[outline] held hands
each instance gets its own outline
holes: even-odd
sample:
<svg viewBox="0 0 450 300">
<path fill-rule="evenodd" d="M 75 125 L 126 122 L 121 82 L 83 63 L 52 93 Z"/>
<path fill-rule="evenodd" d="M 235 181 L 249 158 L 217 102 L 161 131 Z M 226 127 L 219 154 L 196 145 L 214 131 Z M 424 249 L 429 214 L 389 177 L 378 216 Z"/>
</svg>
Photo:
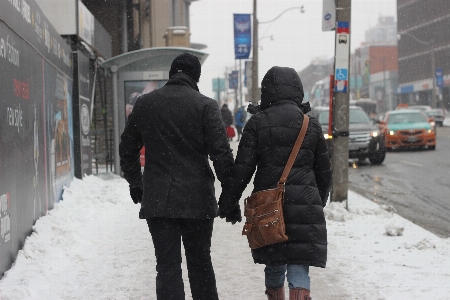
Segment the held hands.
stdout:
<svg viewBox="0 0 450 300">
<path fill-rule="evenodd" d="M 141 187 L 131 187 L 130 190 L 130 195 L 132 199 L 135 204 L 141 203 L 142 199 L 143 191 Z"/>
<path fill-rule="evenodd" d="M 236 204 L 236 205 L 232 211 L 223 211 L 219 206 L 219 217 L 221 218 L 225 218 L 226 220 L 226 222 L 230 222 L 233 226 L 236 222 L 241 222 L 242 220 L 241 212 L 239 204 Z"/>
</svg>

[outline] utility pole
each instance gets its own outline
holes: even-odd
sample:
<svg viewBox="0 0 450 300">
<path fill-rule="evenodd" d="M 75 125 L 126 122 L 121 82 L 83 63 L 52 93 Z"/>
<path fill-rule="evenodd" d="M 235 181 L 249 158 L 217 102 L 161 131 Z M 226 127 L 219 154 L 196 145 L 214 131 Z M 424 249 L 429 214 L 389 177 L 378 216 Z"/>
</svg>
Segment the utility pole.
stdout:
<svg viewBox="0 0 450 300">
<path fill-rule="evenodd" d="M 258 78 L 258 31 L 257 8 L 257 0 L 253 0 L 253 41 L 252 54 L 253 58 L 252 65 L 252 104 L 256 106 L 258 103 L 259 98 L 258 85 L 259 87 Z"/>
<path fill-rule="evenodd" d="M 435 50 L 434 41 L 433 41 L 430 43 L 431 47 L 431 57 L 432 81 L 432 93 L 431 106 L 432 108 L 436 108 L 436 69 Z"/>
<path fill-rule="evenodd" d="M 382 59 L 383 65 L 383 98 L 384 104 L 383 102 L 384 108 L 384 110 L 387 111 L 392 109 L 394 108 L 391 108 L 390 94 L 389 96 L 387 95 L 386 80 L 386 61 L 385 63 L 386 56 L 384 52 L 383 55 Z M 386 108 L 387 106 L 387 110 Z"/>
<path fill-rule="evenodd" d="M 241 60 L 239 60 L 239 87 L 240 93 L 239 102 L 235 108 L 235 110 L 239 108 L 243 105 L 243 100 L 242 83 L 242 67 Z"/>
<path fill-rule="evenodd" d="M 333 180 L 332 191 L 330 197 L 331 201 L 341 202 L 347 200 L 348 196 L 348 167 L 349 149 L 348 145 L 349 137 L 349 92 L 348 81 L 350 77 L 349 70 L 350 72 L 350 42 L 351 0 L 336 0 L 336 40 L 335 61 L 334 65 L 335 71 L 335 95 L 333 103 L 333 119 L 332 123 L 333 129 L 333 141 L 332 172 Z"/>
</svg>

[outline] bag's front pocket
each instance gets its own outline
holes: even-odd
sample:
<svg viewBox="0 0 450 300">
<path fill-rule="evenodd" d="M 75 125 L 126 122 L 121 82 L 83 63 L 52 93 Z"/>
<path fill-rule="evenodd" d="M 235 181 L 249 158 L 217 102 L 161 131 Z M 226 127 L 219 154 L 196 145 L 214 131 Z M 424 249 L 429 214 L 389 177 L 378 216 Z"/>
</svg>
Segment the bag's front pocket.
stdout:
<svg viewBox="0 0 450 300">
<path fill-rule="evenodd" d="M 264 240 L 264 244 L 268 245 L 283 242 L 287 240 L 287 237 L 284 232 L 284 227 L 281 221 L 278 214 L 266 219 L 262 220 L 258 223 L 258 228 L 262 238 Z"/>
<path fill-rule="evenodd" d="M 256 228 L 254 223 L 246 223 L 243 228 L 242 235 L 246 235 L 248 240 L 249 246 L 252 250 L 253 249 L 259 248 L 265 245 L 262 244 L 262 238 L 260 235 L 258 228 Z"/>
</svg>

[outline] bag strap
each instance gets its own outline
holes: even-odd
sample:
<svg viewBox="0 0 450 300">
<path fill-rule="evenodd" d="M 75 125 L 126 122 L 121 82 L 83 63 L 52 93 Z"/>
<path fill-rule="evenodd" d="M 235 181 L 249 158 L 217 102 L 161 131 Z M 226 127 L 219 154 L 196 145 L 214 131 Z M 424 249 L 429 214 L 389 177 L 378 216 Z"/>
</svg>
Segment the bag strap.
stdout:
<svg viewBox="0 0 450 300">
<path fill-rule="evenodd" d="M 305 113 L 302 126 L 296 141 L 290 155 L 286 165 L 279 181 L 278 186 L 283 185 L 284 185 L 290 172 L 298 153 L 300 149 L 306 133 L 309 123 L 309 118 Z"/>
</svg>

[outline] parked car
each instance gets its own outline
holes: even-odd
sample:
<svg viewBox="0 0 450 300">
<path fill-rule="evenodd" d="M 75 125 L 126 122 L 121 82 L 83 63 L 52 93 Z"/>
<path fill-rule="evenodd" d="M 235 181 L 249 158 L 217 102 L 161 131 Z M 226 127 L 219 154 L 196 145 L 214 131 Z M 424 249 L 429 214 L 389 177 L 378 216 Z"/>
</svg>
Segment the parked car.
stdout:
<svg viewBox="0 0 450 300">
<path fill-rule="evenodd" d="M 349 158 L 356 158 L 362 161 L 368 158 L 371 163 L 375 165 L 381 164 L 385 160 L 386 150 L 384 142 L 384 138 L 380 132 L 378 126 L 374 121 L 370 119 L 366 112 L 362 108 L 355 106 L 350 106 L 349 111 Z M 322 131 L 326 140 L 330 155 L 332 155 L 332 136 L 328 136 L 329 111 L 329 107 L 315 107 L 309 114 L 314 117 L 317 118 L 322 127 Z"/>
<path fill-rule="evenodd" d="M 442 127 L 445 117 L 445 113 L 444 109 L 440 108 L 441 109 L 432 109 L 423 111 L 427 114 L 427 115 L 429 118 L 433 118 L 436 124 L 437 125 Z"/>
<path fill-rule="evenodd" d="M 406 109 L 402 110 L 387 111 L 384 119 L 380 124 L 381 133 L 385 138 L 385 145 L 387 149 L 405 148 L 414 147 L 426 147 L 429 149 L 434 150 L 436 146 L 436 133 L 433 118 L 428 118 L 424 111 L 412 109 Z"/>
</svg>

